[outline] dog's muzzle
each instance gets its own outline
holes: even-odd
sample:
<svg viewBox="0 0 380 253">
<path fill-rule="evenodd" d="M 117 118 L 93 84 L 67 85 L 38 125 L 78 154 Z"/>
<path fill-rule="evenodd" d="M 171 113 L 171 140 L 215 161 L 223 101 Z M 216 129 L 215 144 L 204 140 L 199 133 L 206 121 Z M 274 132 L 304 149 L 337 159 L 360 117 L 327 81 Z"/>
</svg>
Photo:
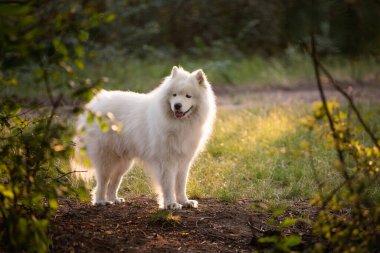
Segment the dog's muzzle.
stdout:
<svg viewBox="0 0 380 253">
<path fill-rule="evenodd" d="M 192 110 L 193 106 L 191 106 L 188 110 L 184 112 L 178 111 L 179 110 L 174 111 L 174 114 L 177 119 L 181 119 L 182 118 L 186 116 L 184 115 L 186 115 Z"/>
</svg>

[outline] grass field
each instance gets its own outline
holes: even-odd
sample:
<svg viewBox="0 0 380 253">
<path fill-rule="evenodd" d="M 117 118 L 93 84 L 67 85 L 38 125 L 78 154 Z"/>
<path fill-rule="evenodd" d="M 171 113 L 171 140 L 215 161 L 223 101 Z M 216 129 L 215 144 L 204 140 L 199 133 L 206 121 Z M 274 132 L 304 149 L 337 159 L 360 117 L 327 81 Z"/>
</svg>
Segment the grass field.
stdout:
<svg viewBox="0 0 380 253">
<path fill-rule="evenodd" d="M 301 106 L 284 105 L 262 106 L 240 109 L 229 109 L 223 108 L 219 110 L 214 132 L 205 152 L 201 155 L 194 165 L 190 177 L 188 187 L 188 195 L 195 197 L 213 197 L 225 200 L 232 200 L 242 198 L 247 198 L 257 200 L 266 200 L 277 205 L 288 200 L 312 198 L 319 190 L 328 191 L 334 188 L 341 179 L 339 173 L 332 168 L 337 155 L 326 137 L 327 135 L 326 129 L 317 129 L 311 132 L 302 124 L 300 119 L 312 113 L 309 105 L 305 104 Z M 121 191 L 128 196 L 135 196 L 153 193 L 147 179 L 141 169 L 137 168 L 128 175 L 121 187 Z M 380 120 L 377 116 L 380 112 L 380 106 L 376 103 L 371 103 L 361 108 L 366 112 L 366 119 L 371 121 L 371 125 L 380 133 Z M 323 189 L 319 189 L 316 181 L 316 177 L 324 183 Z M 380 194 L 378 189 L 373 189 L 378 199 Z M 313 165 L 317 173 L 314 175 Z M 364 139 L 365 134 L 361 133 Z"/>
<path fill-rule="evenodd" d="M 219 108 L 214 132 L 205 152 L 204 151 L 194 165 L 189 179 L 188 194 L 194 197 L 213 197 L 225 200 L 244 198 L 279 201 L 290 199 L 310 199 L 319 189 L 316 183 L 313 165 L 317 171 L 317 176 L 325 181 L 324 190 L 329 190 L 340 180 L 337 172 L 331 169 L 335 158 L 335 152 L 326 141 L 326 132 L 311 132 L 301 124 L 301 118 L 312 114 L 311 105 L 299 103 L 282 105 L 275 102 L 267 103 L 265 99 L 261 103 L 237 108 Z M 116 53 L 105 56 L 99 55 L 95 61 L 87 64 L 86 71 L 82 74 L 93 78 L 106 76 L 110 80 L 103 88 L 139 91 L 147 91 L 158 85 L 161 79 L 169 74 L 173 65 L 181 65 L 186 69 L 203 68 L 214 86 L 226 85 L 235 86 L 243 85 L 281 87 L 296 87 L 299 82 L 310 83 L 313 78 L 313 70 L 309 59 L 299 54 L 291 54 L 276 58 L 264 58 L 256 56 L 244 58 L 211 57 L 207 59 L 200 59 L 185 57 L 178 59 L 149 59 L 141 60 L 122 57 Z M 380 75 L 379 69 L 373 59 L 362 59 L 355 61 L 348 61 L 336 57 L 324 60 L 336 78 L 342 80 L 372 80 Z M 129 196 L 152 195 L 152 188 L 142 169 L 138 165 L 125 179 L 121 188 L 122 194 Z M 2 91 L 29 97 L 47 97 L 41 84 L 41 90 L 27 86 L 29 77 L 25 76 L 24 81 Z M 362 106 L 367 118 L 378 130 L 380 123 L 378 103 L 368 103 Z M 235 102 L 243 101 L 238 95 L 229 94 Z"/>
<path fill-rule="evenodd" d="M 196 161 L 190 175 L 187 194 L 194 197 L 213 197 L 225 200 L 244 198 L 260 200 L 270 200 L 277 204 L 283 201 L 294 199 L 307 199 L 313 197 L 320 189 L 315 180 L 316 176 L 324 181 L 324 191 L 331 190 L 341 178 L 332 167 L 336 155 L 333 149 L 326 139 L 326 130 L 320 130 L 311 132 L 302 124 L 300 119 L 312 114 L 311 103 L 279 104 L 264 100 L 258 104 L 233 108 L 223 107 L 219 108 L 214 132 L 206 149 Z M 141 60 L 124 58 L 120 56 L 111 57 L 99 56 L 105 60 L 90 64 L 85 74 L 89 76 L 108 76 L 110 81 L 105 88 L 139 91 L 147 91 L 158 85 L 161 79 L 169 74 L 172 66 L 181 64 L 185 69 L 203 68 L 214 86 L 225 85 L 236 86 L 248 84 L 256 86 L 287 87 L 297 87 L 297 83 L 313 81 L 313 70 L 308 58 L 297 53 L 280 58 L 271 58 L 265 59 L 260 57 L 236 58 L 225 59 L 218 57 L 207 59 L 184 58 L 159 60 L 149 59 Z M 372 79 L 380 74 L 373 59 L 363 59 L 349 62 L 339 58 L 328 58 L 325 62 L 336 78 L 342 80 L 363 80 Z M 127 196 L 153 195 L 149 179 L 144 175 L 141 165 L 137 164 L 134 169 L 125 178 L 121 187 L 121 194 Z M 362 105 L 367 117 L 379 132 L 380 119 L 376 116 L 380 111 L 378 103 L 367 103 Z M 229 94 L 236 103 L 245 103 L 238 95 Z M 317 175 L 314 174 L 313 167 L 317 170 Z"/>
</svg>

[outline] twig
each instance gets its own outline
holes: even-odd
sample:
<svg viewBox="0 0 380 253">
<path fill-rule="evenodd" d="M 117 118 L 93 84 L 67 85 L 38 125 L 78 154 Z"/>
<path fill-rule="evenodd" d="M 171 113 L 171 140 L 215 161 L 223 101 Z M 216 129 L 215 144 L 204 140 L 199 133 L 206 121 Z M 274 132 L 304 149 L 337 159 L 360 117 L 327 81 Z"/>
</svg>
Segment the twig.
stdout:
<svg viewBox="0 0 380 253">
<path fill-rule="evenodd" d="M 53 103 L 52 107 L 51 112 L 47 121 L 46 125 L 45 134 L 43 140 L 45 141 L 48 135 L 51 125 L 53 118 L 55 115 L 57 109 L 63 97 L 63 96 L 61 93 L 58 98 Z"/>
<path fill-rule="evenodd" d="M 43 70 L 43 78 L 44 82 L 48 97 L 49 97 L 49 99 L 51 106 L 54 106 L 55 102 L 54 99 L 50 85 L 48 75 L 48 70 L 42 66 Z"/>
<path fill-rule="evenodd" d="M 380 150 L 380 147 L 379 140 L 370 129 L 368 125 L 366 124 L 359 111 L 354 102 L 354 100 L 343 88 L 339 86 L 337 81 L 333 78 L 329 71 L 319 62 L 318 61 L 319 68 L 322 70 L 336 90 L 340 92 L 348 101 L 356 116 L 366 132 L 369 136 L 376 147 Z"/>
<path fill-rule="evenodd" d="M 261 233 L 265 233 L 265 231 L 256 227 L 252 224 L 251 217 L 248 222 L 247 222 L 250 228 L 251 228 Z"/>
<path fill-rule="evenodd" d="M 316 52 L 315 53 L 315 48 L 313 50 L 313 43 L 315 47 L 315 41 L 314 36 L 311 36 L 312 40 L 312 51 L 310 52 L 304 44 L 304 48 L 305 50 L 313 59 L 313 63 L 317 65 L 318 71 L 319 73 L 319 68 L 326 75 L 330 82 L 337 91 L 347 99 L 356 116 L 366 132 L 369 136 L 376 147 L 380 150 L 380 147 L 379 138 L 376 137 L 364 120 L 359 111 L 356 105 L 355 105 L 353 97 L 348 94 L 343 88 L 339 86 L 338 81 L 334 79 L 330 72 L 322 65 L 318 59 L 313 56 Z"/>
<path fill-rule="evenodd" d="M 329 201 L 334 197 L 337 192 L 341 190 L 344 185 L 345 187 L 345 185 L 353 180 L 359 172 L 359 170 L 358 170 L 351 176 L 350 176 L 349 180 L 345 180 L 340 184 L 333 190 L 332 190 L 326 198 L 325 196 L 322 204 L 321 209 L 324 209 Z"/>
<path fill-rule="evenodd" d="M 329 123 L 330 129 L 333 135 L 335 146 L 341 165 L 345 165 L 345 161 L 342 150 L 339 143 L 339 137 L 336 130 L 335 125 L 333 121 L 332 116 L 328 108 L 327 103 L 326 97 L 322 86 L 319 69 L 319 63 L 316 50 L 316 47 L 314 35 L 311 35 L 311 44 L 312 48 L 311 55 L 313 61 L 313 65 L 315 73 L 315 77 L 317 81 L 317 84 L 320 95 L 325 112 Z M 343 170 L 343 172 L 345 179 L 348 179 L 349 177 L 346 170 Z"/>
<path fill-rule="evenodd" d="M 57 178 L 53 179 L 56 181 L 57 181 L 62 178 L 74 173 L 78 173 L 89 172 L 87 171 L 79 171 L 73 170 L 75 171 L 71 171 L 62 175 Z"/>
<path fill-rule="evenodd" d="M 26 114 L 35 110 L 37 109 L 35 108 L 31 108 L 29 109 L 24 111 L 17 114 L 11 115 L 7 117 L 9 118 L 13 118 L 22 116 Z M 42 104 L 40 103 L 37 105 L 39 106 Z"/>
</svg>

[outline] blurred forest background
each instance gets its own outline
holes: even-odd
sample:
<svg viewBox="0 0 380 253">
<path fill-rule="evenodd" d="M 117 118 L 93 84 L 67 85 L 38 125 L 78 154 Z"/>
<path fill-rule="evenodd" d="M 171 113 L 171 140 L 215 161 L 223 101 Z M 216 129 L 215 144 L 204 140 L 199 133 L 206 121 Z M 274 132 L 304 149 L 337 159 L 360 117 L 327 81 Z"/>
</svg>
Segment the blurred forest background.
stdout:
<svg viewBox="0 0 380 253">
<path fill-rule="evenodd" d="M 259 200 L 270 200 L 274 206 L 282 205 L 285 200 L 313 198 L 313 203 L 321 208 L 319 219 L 315 224 L 315 233 L 328 243 L 324 250 L 335 249 L 337 253 L 347 249 L 361 250 L 380 249 L 377 243 L 380 235 L 379 144 L 377 137 L 380 133 L 379 110 L 380 50 L 380 2 L 376 0 L 294 0 L 290 1 L 226 0 L 130 0 L 56 0 L 4 1 L 0 2 L 0 227 L 1 249 L 45 252 L 49 249 L 50 240 L 46 233 L 50 219 L 59 207 L 58 200 L 64 197 L 89 198 L 83 185 L 73 185 L 68 162 L 72 149 L 73 124 L 75 116 L 100 88 L 129 90 L 146 92 L 158 85 L 175 64 L 190 70 L 203 68 L 217 91 L 228 97 L 234 105 L 243 105 L 232 110 L 221 106 L 213 139 L 192 172 L 188 191 L 192 196 L 201 197 L 207 196 L 230 201 L 243 197 Z M 365 97 L 357 103 L 331 101 L 321 104 L 299 103 L 296 97 L 290 105 L 255 97 L 260 103 L 255 105 L 244 105 L 244 98 L 235 94 L 240 88 L 245 94 L 249 89 L 315 87 L 316 77 L 327 83 L 354 87 L 363 92 L 370 86 L 371 101 Z M 126 194 L 152 194 L 142 170 L 135 170 L 122 187 Z M 288 251 L 295 242 L 277 237 L 269 241 L 276 250 Z M 330 210 L 338 211 L 352 208 L 351 219 L 332 216 Z M 328 127 L 335 124 L 335 132 L 330 132 Z M 204 179 L 200 184 L 194 177 Z"/>
<path fill-rule="evenodd" d="M 249 0 L 225 1 L 207 1 L 196 0 L 192 1 L 121 1 L 117 2 L 105 1 L 98 6 L 105 11 L 110 11 L 118 18 L 110 25 L 98 27 L 94 33 L 94 41 L 104 46 L 111 45 L 130 54 L 142 57 L 151 56 L 152 51 L 159 50 L 172 57 L 190 54 L 207 57 L 215 50 L 237 56 L 256 54 L 267 56 L 283 53 L 291 47 L 295 47 L 313 32 L 319 34 L 321 48 L 325 54 L 341 54 L 349 56 L 358 56 L 362 54 L 375 54 L 379 41 L 379 30 L 377 26 L 379 14 L 378 3 L 374 1 L 280 1 L 253 1 Z"/>
<path fill-rule="evenodd" d="M 3 3 L 3 14 L 7 18 L 2 21 L 2 36 L 10 42 L 11 47 L 3 40 L 2 53 L 3 67 L 13 67 L 20 63 L 25 66 L 26 60 L 14 51 L 18 44 L 28 44 L 28 51 L 35 56 L 43 50 L 49 58 L 54 52 L 54 47 L 64 49 L 61 45 L 74 47 L 66 52 L 79 59 L 86 53 L 88 67 L 86 71 L 89 75 L 98 77 L 105 76 L 110 78 L 107 87 L 146 91 L 156 86 L 159 79 L 166 75 L 171 66 L 179 64 L 186 68 L 203 67 L 215 84 L 233 84 L 280 85 L 287 86 L 311 79 L 313 71 L 310 63 L 304 56 L 300 45 L 308 41 L 312 33 L 317 36 L 319 54 L 325 57 L 333 71 L 342 79 L 369 79 L 378 78 L 378 73 L 375 67 L 379 60 L 379 31 L 378 27 L 379 7 L 376 0 L 358 1 L 256 1 L 248 0 L 226 1 L 158 1 L 96 1 L 65 3 L 59 1 L 44 8 L 44 1 L 28 5 L 28 11 L 18 10 L 20 22 L 13 18 Z M 87 41 L 83 47 L 69 37 L 67 31 L 73 28 L 80 32 L 78 21 L 86 24 L 88 29 L 80 35 L 79 42 Z M 97 11 L 103 15 L 85 20 L 91 13 Z M 80 69 L 84 66 L 78 59 L 75 66 Z M 49 48 L 41 44 L 57 41 Z M 22 37 L 17 37 L 17 32 L 23 32 Z M 28 13 L 28 17 L 20 17 Z"/>
</svg>

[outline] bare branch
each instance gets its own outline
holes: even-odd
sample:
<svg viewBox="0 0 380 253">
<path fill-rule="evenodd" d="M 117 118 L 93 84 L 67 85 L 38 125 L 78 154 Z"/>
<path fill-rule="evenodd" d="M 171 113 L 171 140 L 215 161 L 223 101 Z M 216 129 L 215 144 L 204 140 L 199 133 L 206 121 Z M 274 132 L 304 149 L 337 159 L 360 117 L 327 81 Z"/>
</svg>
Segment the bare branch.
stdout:
<svg viewBox="0 0 380 253">
<path fill-rule="evenodd" d="M 71 171 L 62 175 L 57 178 L 53 179 L 57 181 L 62 178 L 74 173 L 78 173 L 89 172 L 87 171 L 79 171 L 73 170 L 75 171 Z"/>
<path fill-rule="evenodd" d="M 319 66 L 319 62 L 316 50 L 316 47 L 314 35 L 311 35 L 311 47 L 312 45 L 311 56 L 313 61 L 313 65 L 315 73 L 315 77 L 317 81 L 317 84 L 320 95 L 322 102 L 329 124 L 334 140 L 335 146 L 338 156 L 341 165 L 345 167 L 345 161 L 342 150 L 339 143 L 339 139 L 332 116 L 328 108 L 327 103 L 326 97 L 323 89 L 320 75 Z M 345 179 L 349 178 L 347 171 L 344 168 L 343 172 Z"/>
<path fill-rule="evenodd" d="M 327 77 L 330 81 L 334 88 L 344 96 L 348 101 L 356 116 L 360 123 L 363 127 L 366 132 L 371 139 L 375 146 L 380 150 L 380 147 L 379 140 L 370 129 L 362 117 L 359 111 L 354 102 L 354 100 L 343 88 L 339 86 L 337 81 L 333 78 L 329 71 L 319 62 L 318 63 L 319 67 Z"/>
<path fill-rule="evenodd" d="M 338 81 L 334 79 L 330 72 L 323 66 L 316 56 L 315 48 L 313 50 L 313 43 L 315 47 L 315 41 L 314 36 L 311 36 L 312 40 L 312 51 L 310 52 L 304 44 L 304 48 L 305 50 L 313 59 L 313 64 L 317 66 L 318 70 L 318 75 L 320 75 L 319 73 L 319 69 L 324 73 L 329 80 L 333 87 L 342 95 L 346 98 L 360 123 L 361 124 L 375 146 L 380 150 L 380 145 L 379 140 L 370 129 L 368 125 L 364 120 L 356 105 L 355 106 L 354 98 L 340 86 Z"/>
</svg>

